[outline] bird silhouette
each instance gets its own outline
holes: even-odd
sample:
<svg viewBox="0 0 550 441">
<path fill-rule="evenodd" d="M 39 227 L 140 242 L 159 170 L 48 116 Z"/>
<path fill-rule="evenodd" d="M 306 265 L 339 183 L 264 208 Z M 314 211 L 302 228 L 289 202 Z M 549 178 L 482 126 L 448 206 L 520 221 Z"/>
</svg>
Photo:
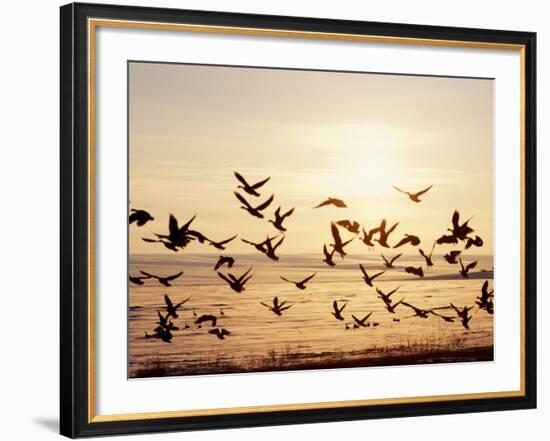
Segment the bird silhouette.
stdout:
<svg viewBox="0 0 550 441">
<path fill-rule="evenodd" d="M 422 267 L 418 267 L 409 266 L 405 267 L 405 271 L 408 273 L 415 275 L 419 277 L 424 277 L 424 275 Z"/>
<path fill-rule="evenodd" d="M 444 321 L 447 322 L 452 323 L 454 322 L 454 318 L 437 312 L 432 309 L 432 310 L 428 311 L 433 315 L 439 317 Z"/>
<path fill-rule="evenodd" d="M 195 240 L 195 238 L 189 234 L 189 227 L 197 215 L 195 215 L 186 223 L 183 226 L 179 227 L 178 222 L 174 215 L 170 214 L 169 221 L 169 231 L 168 235 L 154 233 L 157 239 L 142 238 L 145 242 L 159 242 L 164 244 L 168 248 L 174 251 L 178 251 L 178 248 L 184 249 L 190 241 Z"/>
<path fill-rule="evenodd" d="M 407 302 L 402 301 L 402 304 L 410 308 L 414 311 L 414 315 L 408 317 L 417 317 L 427 319 L 429 315 L 433 311 L 419 308 Z"/>
<path fill-rule="evenodd" d="M 165 329 L 159 326 L 160 327 L 155 328 L 155 333 L 151 335 L 146 332 L 145 333 L 145 338 L 156 338 L 161 340 L 167 343 L 171 343 L 171 341 L 173 337 L 173 335 L 169 329 Z"/>
<path fill-rule="evenodd" d="M 178 246 L 177 248 L 172 242 L 168 241 L 170 240 L 160 239 L 142 238 L 143 241 L 150 243 L 161 243 L 167 248 L 175 252 L 179 251 L 178 250 Z"/>
<path fill-rule="evenodd" d="M 472 238 L 468 237 L 467 240 L 465 247 L 465 249 L 469 249 L 472 246 L 479 247 L 483 246 L 483 242 L 482 238 L 476 235 L 475 238 Z"/>
<path fill-rule="evenodd" d="M 161 311 L 157 310 L 157 315 L 158 313 L 159 320 L 157 323 L 159 326 L 163 328 L 171 331 L 174 330 L 179 330 L 179 328 L 173 324 L 173 322 L 169 319 L 169 315 L 164 316 L 159 312 Z"/>
<path fill-rule="evenodd" d="M 365 282 L 368 286 L 373 287 L 373 285 L 372 281 L 386 272 L 387 271 L 382 271 L 372 275 L 373 276 L 369 276 L 366 270 L 362 264 L 359 264 L 359 268 L 360 268 L 363 274 L 363 278 Z"/>
<path fill-rule="evenodd" d="M 170 282 L 176 279 L 182 275 L 184 271 L 180 271 L 179 273 L 172 275 L 164 277 L 158 276 L 144 271 L 140 271 L 140 273 L 149 278 L 153 278 L 158 280 L 159 283 L 167 287 L 168 287 L 172 286 Z"/>
<path fill-rule="evenodd" d="M 452 228 L 446 230 L 451 231 L 451 235 L 444 235 L 440 237 L 437 241 L 438 244 L 454 244 L 458 243 L 458 240 L 463 241 L 468 239 L 468 235 L 474 231 L 468 224 L 471 218 L 460 224 L 460 215 L 458 210 L 454 210 L 452 217 Z"/>
<path fill-rule="evenodd" d="M 403 239 L 402 239 L 392 248 L 398 248 L 408 243 L 409 243 L 414 246 L 416 246 L 420 244 L 421 240 L 417 236 L 408 234 L 405 234 Z"/>
<path fill-rule="evenodd" d="M 469 323 L 473 316 L 469 315 L 469 311 L 474 308 L 472 307 L 474 306 L 469 307 L 465 306 L 461 308 L 456 307 L 452 302 L 450 305 L 455 311 L 458 317 L 460 318 L 462 326 L 466 329 L 470 329 L 469 327 Z"/>
<path fill-rule="evenodd" d="M 366 315 L 361 319 L 352 314 L 352 317 L 355 323 L 358 327 L 366 327 L 366 321 L 370 318 L 373 313 L 372 311 Z"/>
<path fill-rule="evenodd" d="M 240 208 L 245 210 L 249 212 L 253 216 L 259 218 L 265 218 L 261 211 L 265 209 L 270 205 L 274 198 L 274 195 L 270 195 L 272 196 L 264 202 L 255 207 L 254 207 L 241 195 L 237 192 L 233 193 L 242 204 Z"/>
<path fill-rule="evenodd" d="M 210 334 L 216 335 L 218 339 L 223 340 L 226 338 L 224 337 L 231 335 L 230 331 L 229 331 L 224 328 L 216 328 L 208 331 L 209 335 Z"/>
<path fill-rule="evenodd" d="M 404 302 L 404 298 L 403 298 L 397 302 L 393 303 L 384 301 L 385 306 L 388 312 L 392 313 L 390 314 L 395 314 L 395 310 L 397 307 L 398 306 Z M 399 321 L 399 319 L 395 320 L 394 318 L 394 321 Z"/>
<path fill-rule="evenodd" d="M 287 310 L 288 309 L 293 306 L 291 304 L 287 304 L 287 301 L 282 301 L 284 302 L 279 303 L 279 300 L 277 296 L 275 296 L 272 301 L 272 305 L 269 305 L 265 303 L 261 302 L 259 303 L 263 306 L 267 308 L 272 311 L 272 312 L 278 316 L 281 316 L 283 311 Z"/>
<path fill-rule="evenodd" d="M 452 234 L 450 235 L 443 235 L 436 240 L 436 243 L 440 245 L 443 244 L 456 244 L 458 243 L 458 239 L 453 235 Z"/>
<path fill-rule="evenodd" d="M 331 197 L 328 197 L 327 199 L 322 202 L 318 205 L 312 208 L 319 208 L 325 206 L 332 205 L 339 208 L 347 208 L 347 206 L 343 200 Z"/>
<path fill-rule="evenodd" d="M 469 263 L 465 267 L 461 258 L 459 258 L 459 262 L 461 267 L 460 271 L 459 271 L 463 278 L 469 278 L 469 276 L 468 274 L 471 269 L 475 268 L 478 262 L 476 261 Z"/>
<path fill-rule="evenodd" d="M 255 242 L 245 239 L 242 238 L 241 241 L 252 246 L 263 254 L 267 255 L 268 251 L 268 244 L 269 244 L 275 239 L 280 236 L 278 235 L 270 237 L 268 235 L 265 240 L 261 242 Z M 279 246 L 281 244 L 278 244 L 275 248 Z M 272 246 L 272 253 L 274 252 Z"/>
<path fill-rule="evenodd" d="M 351 242 L 354 238 L 344 242 L 342 241 L 338 228 L 335 223 L 331 222 L 331 230 L 334 242 L 334 244 L 330 244 L 330 245 L 334 250 L 336 252 L 343 258 L 346 254 L 344 250 L 344 247 Z"/>
<path fill-rule="evenodd" d="M 285 236 L 282 236 L 279 240 L 274 246 L 272 242 L 273 240 L 274 239 L 269 239 L 269 236 L 265 243 L 266 249 L 265 253 L 267 257 L 274 261 L 278 261 L 280 259 L 279 258 L 275 253 L 278 247 L 282 244 L 285 239 Z"/>
<path fill-rule="evenodd" d="M 444 255 L 444 259 L 450 264 L 457 264 L 458 262 L 457 258 L 461 253 L 461 251 L 458 251 L 454 250 L 456 251 L 451 251 L 447 254 Z"/>
<path fill-rule="evenodd" d="M 402 190 L 399 188 L 395 186 L 393 186 L 396 190 L 407 195 L 411 201 L 418 203 L 422 202 L 419 198 L 419 197 L 424 194 L 428 191 L 434 186 L 430 184 L 430 186 L 416 193 L 411 193 L 407 191 Z"/>
<path fill-rule="evenodd" d="M 379 227 L 379 238 L 375 240 L 382 246 L 387 248 L 391 248 L 387 242 L 389 235 L 395 230 L 399 223 L 395 223 L 392 227 L 387 230 L 386 229 L 386 219 L 383 219 Z"/>
<path fill-rule="evenodd" d="M 401 253 L 388 260 L 382 253 L 381 256 L 384 261 L 384 265 L 388 268 L 394 268 L 394 263 L 398 258 L 402 256 L 402 253 Z"/>
<path fill-rule="evenodd" d="M 270 180 L 270 177 L 267 178 L 252 185 L 249 184 L 242 175 L 235 171 L 234 172 L 235 176 L 241 184 L 236 187 L 241 188 L 247 193 L 257 197 L 261 195 L 255 190 L 257 190 Z"/>
<path fill-rule="evenodd" d="M 360 224 L 356 221 L 352 221 L 345 219 L 346 220 L 341 220 L 336 222 L 337 225 L 342 227 L 352 233 L 357 234 L 359 233 Z"/>
<path fill-rule="evenodd" d="M 432 257 L 436 243 L 434 242 L 431 250 L 429 254 L 427 254 L 421 249 L 423 248 L 419 248 L 419 252 L 421 256 L 425 259 L 427 267 L 429 268 L 433 266 L 434 264 L 432 258 Z"/>
<path fill-rule="evenodd" d="M 363 229 L 362 227 L 363 236 L 361 239 L 364 244 L 370 249 L 374 247 L 376 245 L 373 241 L 374 235 L 380 231 L 380 230 L 379 226 L 375 228 L 371 229 L 367 232 L 364 227 Z"/>
<path fill-rule="evenodd" d="M 391 296 L 401 288 L 399 287 L 398 287 L 386 294 L 382 290 L 377 287 L 376 290 L 377 293 L 379 298 L 387 305 L 391 305 L 392 303 Z"/>
<path fill-rule="evenodd" d="M 281 214 L 281 207 L 279 206 L 274 213 L 275 219 L 273 220 L 270 219 L 268 222 L 272 223 L 274 227 L 280 231 L 284 232 L 287 230 L 286 229 L 282 224 L 285 219 L 286 218 L 293 214 L 295 208 L 290 209 L 290 210 L 283 214 Z"/>
<path fill-rule="evenodd" d="M 481 295 L 482 296 L 476 297 L 476 303 L 480 309 L 486 310 L 488 314 L 494 314 L 494 305 L 493 301 L 494 291 L 488 288 L 489 283 L 487 280 L 482 284 Z"/>
<path fill-rule="evenodd" d="M 338 320 L 342 321 L 345 319 L 344 318 L 341 314 L 347 304 L 347 302 L 345 303 L 340 307 L 339 308 L 338 303 L 335 299 L 333 302 L 333 310 L 332 315 Z"/>
<path fill-rule="evenodd" d="M 178 318 L 177 310 L 184 304 L 191 299 L 190 298 L 190 297 L 174 305 L 170 298 L 166 293 L 164 296 L 165 303 L 166 305 L 167 317 L 169 317 L 170 316 L 174 318 Z"/>
<path fill-rule="evenodd" d="M 220 268 L 224 265 L 227 265 L 228 268 L 232 268 L 235 262 L 235 258 L 228 256 L 219 256 L 217 263 L 215 265 L 214 270 L 218 270 Z"/>
<path fill-rule="evenodd" d="M 142 285 L 144 284 L 143 280 L 149 279 L 151 277 L 147 276 L 131 276 L 130 274 L 129 278 L 130 282 L 131 282 L 137 285 Z"/>
<path fill-rule="evenodd" d="M 334 253 L 336 252 L 334 249 L 329 253 L 327 248 L 325 243 L 323 246 L 323 251 L 324 257 L 323 262 L 327 263 L 328 266 L 333 267 L 336 265 L 333 259 Z"/>
<path fill-rule="evenodd" d="M 217 319 L 218 318 L 213 315 L 209 314 L 204 314 L 202 315 L 196 319 L 194 323 L 197 324 L 199 328 L 202 327 L 203 322 L 211 322 L 211 327 L 215 327 L 217 323 Z"/>
<path fill-rule="evenodd" d="M 149 221 L 155 220 L 154 219 L 146 210 L 131 209 L 131 213 L 129 217 L 129 224 L 136 223 L 136 225 L 140 227 L 144 225 Z"/>
<path fill-rule="evenodd" d="M 225 250 L 225 245 L 230 242 L 234 240 L 239 235 L 235 235 L 227 239 L 218 242 L 212 241 L 214 240 L 207 239 L 210 244 L 211 245 L 217 249 L 221 250 Z"/>
<path fill-rule="evenodd" d="M 290 280 L 284 277 L 280 276 L 281 279 L 285 281 L 295 285 L 298 289 L 304 290 L 306 289 L 306 285 L 305 284 L 313 278 L 316 274 L 317 273 L 313 273 L 313 274 L 298 282 Z"/>
<path fill-rule="evenodd" d="M 245 291 L 244 285 L 253 277 L 253 274 L 249 275 L 252 269 L 252 265 L 248 270 L 239 277 L 238 278 L 232 274 L 228 272 L 227 276 L 223 274 L 218 271 L 217 273 L 219 277 L 229 284 L 232 290 L 238 293 Z"/>
</svg>

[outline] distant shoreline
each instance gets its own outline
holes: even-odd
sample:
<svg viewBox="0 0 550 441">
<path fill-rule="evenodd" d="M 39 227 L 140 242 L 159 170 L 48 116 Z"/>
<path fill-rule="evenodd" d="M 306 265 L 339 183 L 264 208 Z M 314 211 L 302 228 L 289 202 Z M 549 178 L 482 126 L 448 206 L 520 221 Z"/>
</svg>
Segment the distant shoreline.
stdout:
<svg viewBox="0 0 550 441">
<path fill-rule="evenodd" d="M 242 373 L 309 370 L 391 366 L 468 362 L 494 361 L 494 346 L 462 348 L 435 348 L 423 346 L 419 349 L 415 348 L 400 348 L 391 352 L 387 349 L 356 352 L 350 354 L 342 353 L 307 354 L 291 353 L 277 354 L 265 357 L 252 363 L 248 366 L 244 366 L 228 361 L 213 360 L 198 366 L 194 365 L 184 366 L 169 366 L 159 361 L 153 363 L 148 367 L 139 367 L 130 372 L 130 377 L 135 379 L 142 378 L 195 375 L 229 374 Z"/>
</svg>

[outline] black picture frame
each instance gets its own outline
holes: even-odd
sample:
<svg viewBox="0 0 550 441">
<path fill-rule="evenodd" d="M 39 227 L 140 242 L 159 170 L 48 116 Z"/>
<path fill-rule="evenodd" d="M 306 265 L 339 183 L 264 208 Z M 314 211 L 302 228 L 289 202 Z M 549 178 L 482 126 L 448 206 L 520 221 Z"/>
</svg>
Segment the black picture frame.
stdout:
<svg viewBox="0 0 550 441">
<path fill-rule="evenodd" d="M 68 437 L 76 437 L 256 426 L 445 414 L 535 408 L 536 404 L 536 94 L 536 33 L 523 32 L 324 19 L 123 6 L 73 3 L 60 7 L 60 18 L 60 242 L 60 433 Z M 524 52 L 524 191 L 524 316 L 524 394 L 520 396 L 373 405 L 363 406 L 237 413 L 183 417 L 166 417 L 110 421 L 94 420 L 89 407 L 89 301 L 88 282 L 89 278 L 88 245 L 89 218 L 88 207 L 89 184 L 88 165 L 88 86 L 87 19 L 92 18 L 254 28 L 357 35 L 371 35 L 447 41 L 476 42 L 521 45 Z"/>
</svg>

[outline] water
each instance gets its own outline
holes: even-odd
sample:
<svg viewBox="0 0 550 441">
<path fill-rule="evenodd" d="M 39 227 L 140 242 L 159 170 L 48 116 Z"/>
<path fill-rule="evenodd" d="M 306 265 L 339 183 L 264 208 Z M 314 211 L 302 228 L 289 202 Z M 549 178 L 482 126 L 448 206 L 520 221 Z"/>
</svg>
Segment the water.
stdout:
<svg viewBox="0 0 550 441">
<path fill-rule="evenodd" d="M 252 266 L 254 275 L 243 293 L 235 293 L 213 271 L 218 255 L 190 254 L 184 252 L 170 255 L 131 255 L 130 274 L 136 275 L 142 270 L 163 276 L 185 271 L 168 289 L 150 278 L 141 286 L 129 284 L 129 372 L 131 377 L 182 374 L 291 369 L 306 363 L 343 362 L 359 359 L 359 366 L 370 356 L 382 357 L 382 364 L 392 364 L 391 359 L 384 363 L 384 356 L 418 348 L 458 349 L 487 348 L 493 346 L 493 316 L 474 308 L 469 330 L 464 329 L 458 320 L 448 324 L 438 317 L 431 316 L 427 319 L 411 318 L 412 310 L 402 305 L 398 306 L 395 315 L 389 313 L 373 288 L 367 286 L 358 267 L 359 262 L 365 265 L 369 274 L 384 270 L 379 256 L 348 256 L 342 261 L 335 257 L 337 267 L 328 268 L 319 255 L 285 256 L 275 264 L 260 254 L 234 255 L 236 263 L 232 269 L 222 268 L 223 273 L 230 272 L 238 276 Z M 375 280 L 374 285 L 385 292 L 401 287 L 392 298 L 395 302 L 404 297 L 407 302 L 424 309 L 445 306 L 452 302 L 458 306 L 472 306 L 485 280 L 489 280 L 492 288 L 493 271 L 481 272 L 480 268 L 492 270 L 493 256 L 468 256 L 467 261 L 478 260 L 478 265 L 467 280 L 458 275 L 458 265 L 449 265 L 439 256 L 434 255 L 435 266 L 425 272 L 425 277 L 420 279 L 403 272 L 406 265 L 426 266 L 421 256 L 404 256 L 396 262 L 396 266 Z M 164 296 L 166 292 L 175 303 L 192 297 L 178 312 L 179 318 L 172 321 L 179 327 L 170 343 L 144 338 L 145 332 L 152 333 L 158 319 L 157 309 L 164 311 Z M 193 323 L 197 315 L 212 314 L 218 316 L 218 325 L 232 332 L 224 341 L 207 332 L 211 324 L 199 328 Z M 279 317 L 262 306 L 260 301 L 271 305 L 274 295 L 294 305 Z M 354 329 L 351 314 L 361 318 L 373 310 L 369 322 L 378 322 L 380 326 Z M 314 272 L 318 273 L 307 285 L 307 289 L 301 290 L 279 278 L 283 276 L 293 280 L 300 280 Z M 345 321 L 338 321 L 331 315 L 333 300 L 349 303 L 342 313 Z M 455 316 L 453 310 L 441 310 L 444 315 Z M 144 374 L 144 369 L 156 368 L 164 369 Z"/>
</svg>

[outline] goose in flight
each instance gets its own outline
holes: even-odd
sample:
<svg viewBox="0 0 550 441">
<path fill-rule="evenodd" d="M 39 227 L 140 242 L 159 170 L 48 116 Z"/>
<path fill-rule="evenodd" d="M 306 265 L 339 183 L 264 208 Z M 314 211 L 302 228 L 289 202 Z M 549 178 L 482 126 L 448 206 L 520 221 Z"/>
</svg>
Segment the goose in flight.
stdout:
<svg viewBox="0 0 550 441">
<path fill-rule="evenodd" d="M 418 267 L 408 266 L 404 268 L 406 272 L 417 276 L 422 278 L 423 276 L 424 278 L 424 273 L 422 267 Z"/>
<path fill-rule="evenodd" d="M 483 242 L 482 238 L 476 235 L 474 239 L 468 237 L 467 240 L 465 247 L 465 249 L 469 249 L 472 246 L 479 247 L 483 246 Z"/>
<path fill-rule="evenodd" d="M 336 252 L 343 258 L 346 254 L 344 250 L 344 247 L 351 242 L 354 238 L 347 240 L 349 241 L 342 242 L 342 241 L 338 228 L 335 223 L 331 222 L 331 230 L 334 242 L 334 244 L 330 244 L 334 251 Z"/>
<path fill-rule="evenodd" d="M 274 261 L 278 261 L 280 257 L 275 254 L 275 253 L 278 247 L 282 244 L 285 239 L 285 236 L 282 236 L 279 240 L 274 246 L 272 243 L 273 239 L 269 239 L 269 236 L 265 242 L 264 242 L 266 247 L 265 254 L 269 258 Z"/>
<path fill-rule="evenodd" d="M 319 208 L 325 206 L 332 205 L 339 208 L 347 208 L 347 206 L 343 200 L 331 197 L 328 197 L 327 199 L 322 202 L 318 205 L 312 208 Z"/>
<path fill-rule="evenodd" d="M 457 258 L 461 253 L 461 251 L 456 250 L 454 251 L 450 251 L 449 253 L 444 255 L 444 259 L 450 264 L 457 264 L 458 262 Z"/>
<path fill-rule="evenodd" d="M 360 224 L 356 221 L 352 221 L 345 219 L 346 220 L 341 220 L 336 222 L 337 225 L 342 227 L 349 231 L 351 233 L 358 234 L 359 232 Z"/>
<path fill-rule="evenodd" d="M 234 172 L 235 177 L 237 178 L 241 185 L 238 185 L 237 188 L 243 189 L 247 193 L 251 195 L 257 197 L 261 195 L 255 190 L 257 190 L 270 180 L 270 177 L 260 181 L 252 185 L 250 185 L 242 175 L 235 171 Z"/>
<path fill-rule="evenodd" d="M 493 290 L 489 290 L 488 286 L 489 284 L 488 280 L 486 280 L 483 285 L 481 291 L 481 296 L 476 297 L 476 303 L 480 309 L 483 309 L 487 311 L 487 313 L 492 314 L 494 313 L 494 304 L 493 300 L 494 292 Z"/>
<path fill-rule="evenodd" d="M 383 219 L 379 227 L 379 238 L 375 240 L 382 246 L 386 248 L 390 248 L 389 244 L 387 242 L 389 236 L 396 228 L 399 224 L 398 222 L 393 225 L 392 227 L 387 230 L 386 229 L 386 219 Z"/>
<path fill-rule="evenodd" d="M 144 241 L 149 242 L 159 242 L 164 244 L 168 248 L 177 251 L 177 248 L 184 248 L 191 241 L 196 238 L 189 234 L 189 227 L 197 215 L 195 215 L 186 223 L 183 226 L 179 227 L 178 222 L 174 215 L 170 214 L 169 221 L 169 231 L 168 235 L 159 234 L 155 233 L 156 239 L 143 238 Z"/>
<path fill-rule="evenodd" d="M 396 244 L 393 248 L 398 248 L 408 243 L 409 243 L 414 246 L 415 246 L 419 245 L 421 241 L 420 238 L 414 235 L 406 234 L 404 234 L 404 238 Z"/>
<path fill-rule="evenodd" d="M 180 271 L 179 273 L 172 275 L 164 277 L 159 276 L 143 271 L 139 272 L 148 278 L 152 278 L 157 279 L 159 283 L 167 287 L 168 287 L 172 286 L 170 282 L 180 277 L 183 273 L 183 271 Z"/>
<path fill-rule="evenodd" d="M 140 227 L 144 225 L 149 221 L 155 220 L 154 219 L 146 210 L 131 209 L 131 213 L 129 217 L 129 224 L 136 222 L 136 225 Z"/>
<path fill-rule="evenodd" d="M 286 218 L 293 214 L 295 208 L 290 209 L 290 210 L 285 213 L 281 214 L 281 207 L 279 206 L 274 213 L 275 219 L 273 220 L 270 219 L 269 222 L 272 223 L 275 228 L 282 232 L 286 232 L 286 228 L 282 224 L 285 219 Z"/>
<path fill-rule="evenodd" d="M 324 257 L 323 262 L 327 263 L 327 265 L 333 267 L 336 265 L 333 259 L 334 253 L 336 252 L 333 248 L 332 252 L 329 253 L 327 249 L 327 248 L 325 243 L 323 246 L 323 251 Z"/>
<path fill-rule="evenodd" d="M 409 303 L 403 301 L 402 304 L 410 308 L 414 311 L 414 315 L 408 317 L 416 317 L 423 318 L 427 319 L 429 315 L 432 311 L 430 310 L 425 310 L 417 307 Z"/>
<path fill-rule="evenodd" d="M 171 343 L 173 336 L 170 330 L 169 329 L 165 329 L 159 326 L 155 329 L 155 333 L 151 335 L 146 332 L 145 333 L 145 338 L 156 338 L 162 340 L 162 341 L 167 343 Z"/>
<path fill-rule="evenodd" d="M 380 230 L 379 226 L 375 228 L 371 229 L 367 232 L 364 227 L 363 229 L 362 227 L 363 236 L 361 239 L 364 244 L 370 249 L 374 247 L 375 245 L 373 241 L 374 235 L 380 231 Z"/>
<path fill-rule="evenodd" d="M 237 192 L 234 192 L 234 194 L 241 203 L 242 204 L 240 208 L 245 210 L 249 212 L 252 216 L 263 219 L 264 215 L 260 212 L 265 209 L 270 205 L 274 198 L 274 195 L 273 195 L 265 201 L 254 208 L 244 197 Z"/>
<path fill-rule="evenodd" d="M 295 285 L 298 289 L 304 290 L 306 289 L 306 285 L 305 284 L 313 278 L 316 274 L 317 273 L 313 273 L 313 274 L 300 281 L 296 282 L 288 279 L 284 277 L 280 276 L 281 279 L 285 281 Z"/>
<path fill-rule="evenodd" d="M 265 303 L 261 302 L 259 303 L 263 306 L 267 308 L 272 311 L 272 312 L 278 316 L 281 316 L 283 311 L 284 311 L 292 307 L 292 305 L 291 304 L 287 304 L 287 301 L 282 301 L 280 304 L 277 296 L 276 295 L 273 299 L 272 305 L 269 305 Z"/>
<path fill-rule="evenodd" d="M 171 331 L 172 330 L 179 330 L 179 328 L 173 324 L 173 322 L 169 319 L 169 315 L 164 316 L 159 312 L 161 311 L 157 310 L 157 315 L 158 313 L 159 320 L 157 323 L 160 327 Z"/>
<path fill-rule="evenodd" d="M 194 323 L 198 325 L 199 328 L 202 327 L 202 323 L 207 322 L 211 322 L 211 327 L 215 327 L 217 322 L 217 318 L 213 315 L 209 314 L 204 314 L 202 315 L 196 319 Z"/>
<path fill-rule="evenodd" d="M 137 285 L 142 285 L 144 284 L 143 280 L 149 279 L 151 277 L 147 276 L 131 276 L 130 274 L 129 278 L 130 282 L 131 282 Z"/>
<path fill-rule="evenodd" d="M 400 289 L 400 287 L 397 287 L 397 288 L 391 291 L 387 294 L 386 294 L 381 290 L 378 288 L 376 288 L 377 294 L 378 292 L 378 297 L 387 305 L 391 304 L 392 303 L 391 298 L 392 295 Z"/>
<path fill-rule="evenodd" d="M 252 265 L 248 270 L 239 277 L 238 278 L 232 274 L 228 272 L 227 276 L 223 274 L 218 271 L 217 273 L 220 278 L 226 282 L 230 286 L 232 290 L 238 293 L 245 291 L 244 285 L 253 277 L 253 273 L 249 275 L 252 269 Z"/>
<path fill-rule="evenodd" d="M 245 239 L 241 238 L 241 241 L 252 246 L 257 250 L 264 254 L 265 254 L 267 250 L 266 245 L 270 242 L 280 236 L 278 235 L 270 237 L 269 236 L 263 241 L 258 243 Z"/>
<path fill-rule="evenodd" d="M 212 246 L 219 250 L 225 250 L 225 245 L 230 242 L 234 240 L 239 235 L 235 235 L 227 239 L 217 242 L 214 241 L 209 239 L 206 239 Z"/>
<path fill-rule="evenodd" d="M 143 241 L 150 243 L 161 243 L 167 248 L 177 253 L 178 249 L 172 242 L 171 242 L 167 240 L 163 239 L 142 238 Z"/>
<path fill-rule="evenodd" d="M 439 317 L 446 322 L 452 323 L 454 322 L 454 318 L 446 315 L 441 314 L 437 312 L 432 309 L 432 310 L 428 311 L 433 315 Z"/>
<path fill-rule="evenodd" d="M 230 331 L 229 331 L 224 328 L 216 328 L 208 331 L 209 335 L 210 334 L 216 335 L 218 339 L 223 340 L 225 339 L 225 336 L 227 336 L 231 335 Z"/>
<path fill-rule="evenodd" d="M 388 268 L 394 268 L 394 263 L 398 258 L 402 256 L 402 253 L 401 253 L 388 260 L 382 253 L 381 256 L 384 261 L 384 265 Z"/>
<path fill-rule="evenodd" d="M 216 271 L 224 265 L 227 265 L 228 268 L 232 268 L 235 262 L 235 258 L 228 256 L 219 256 L 217 263 L 215 265 L 214 270 Z"/>
<path fill-rule="evenodd" d="M 372 311 L 369 313 L 361 319 L 352 314 L 352 317 L 355 323 L 358 327 L 367 327 L 366 322 L 370 317 L 373 313 Z"/>
<path fill-rule="evenodd" d="M 469 307 L 465 306 L 461 309 L 457 307 L 452 303 L 450 303 L 450 305 L 455 311 L 458 317 L 460 318 L 462 326 L 466 329 L 470 329 L 469 327 L 469 323 L 473 316 L 469 315 L 469 311 L 474 308 L 472 307 L 474 306 Z"/>
<path fill-rule="evenodd" d="M 386 308 L 388 312 L 392 313 L 390 314 L 395 314 L 395 311 L 396 307 L 403 303 L 403 302 L 405 299 L 403 298 L 397 302 L 393 303 L 389 302 L 384 302 Z M 399 319 L 395 320 L 394 318 L 394 321 L 399 321 Z"/>
<path fill-rule="evenodd" d="M 165 302 L 166 306 L 167 316 L 168 317 L 178 318 L 177 310 L 184 304 L 191 299 L 190 298 L 190 297 L 174 305 L 173 303 L 167 294 L 165 294 L 164 297 Z"/>
<path fill-rule="evenodd" d="M 432 257 L 436 243 L 434 242 L 431 250 L 429 254 L 427 254 L 421 249 L 423 248 L 419 248 L 419 252 L 421 256 L 425 259 L 427 267 L 432 267 L 434 264 L 432 258 Z"/>
<path fill-rule="evenodd" d="M 348 302 L 344 303 L 340 308 L 338 305 L 338 303 L 335 299 L 333 302 L 333 311 L 331 314 L 338 320 L 342 321 L 345 319 L 344 318 L 341 314 Z"/>
<path fill-rule="evenodd" d="M 372 281 L 386 272 L 387 271 L 382 271 L 377 273 L 370 276 L 368 274 L 366 270 L 362 264 L 359 264 L 359 268 L 360 268 L 363 274 L 363 278 L 365 282 L 368 286 L 373 287 L 373 285 Z"/>
<path fill-rule="evenodd" d="M 393 188 L 400 192 L 405 194 L 408 195 L 409 199 L 414 202 L 416 203 L 420 203 L 422 201 L 418 198 L 430 190 L 433 186 L 434 185 L 430 185 L 430 186 L 416 193 L 411 193 L 407 191 L 405 191 L 395 186 L 393 186 Z"/>
<path fill-rule="evenodd" d="M 456 244 L 458 243 L 458 239 L 453 235 L 452 234 L 450 235 L 443 235 L 436 240 L 436 243 L 440 245 L 443 244 Z"/>
<path fill-rule="evenodd" d="M 468 274 L 471 269 L 475 268 L 478 262 L 477 261 L 471 262 L 465 266 L 464 266 L 463 262 L 461 258 L 459 258 L 459 262 L 461 267 L 460 271 L 459 271 L 463 278 L 468 278 L 469 276 Z"/>
</svg>

